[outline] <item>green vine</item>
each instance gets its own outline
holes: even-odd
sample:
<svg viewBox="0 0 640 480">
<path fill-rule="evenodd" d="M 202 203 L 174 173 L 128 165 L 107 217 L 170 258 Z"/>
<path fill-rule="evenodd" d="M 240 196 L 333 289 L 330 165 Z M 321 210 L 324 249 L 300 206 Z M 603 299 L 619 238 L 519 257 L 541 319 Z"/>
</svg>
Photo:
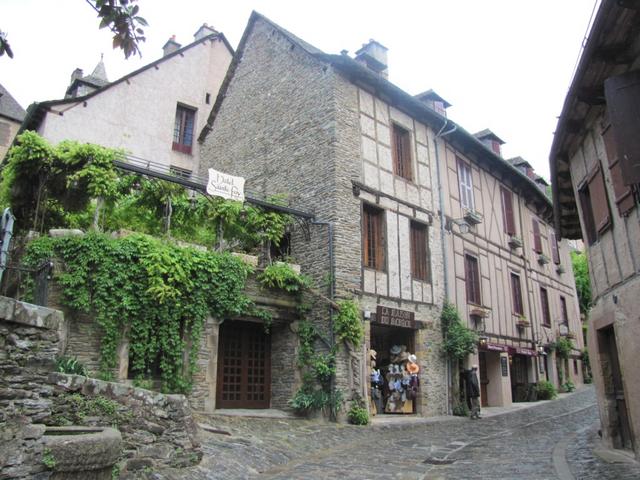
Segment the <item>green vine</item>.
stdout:
<svg viewBox="0 0 640 480">
<path fill-rule="evenodd" d="M 340 308 L 338 313 L 334 319 L 333 328 L 337 338 L 342 341 L 347 341 L 353 344 L 356 349 L 359 348 L 364 337 L 364 328 L 361 319 L 360 310 L 358 304 L 352 300 L 344 300 L 337 303 Z"/>
<path fill-rule="evenodd" d="M 310 286 L 310 280 L 306 277 L 296 272 L 288 263 L 278 262 L 266 267 L 263 272 L 258 275 L 258 279 L 264 287 L 279 289 L 291 293 L 301 293 L 304 288 Z"/>
<path fill-rule="evenodd" d="M 555 350 L 558 357 L 564 359 L 568 359 L 573 348 L 573 342 L 569 339 L 565 337 L 560 337 L 550 346 Z"/>
<path fill-rule="evenodd" d="M 475 352 L 478 340 L 477 334 L 472 330 L 464 325 L 461 320 L 455 305 L 445 302 L 441 315 L 441 323 L 444 338 L 443 347 L 444 352 L 452 358 L 461 362 L 468 355 Z"/>
<path fill-rule="evenodd" d="M 118 240 L 99 233 L 92 233 L 83 237 L 39 238 L 28 245 L 24 260 L 29 265 L 37 265 L 45 258 L 58 258 L 65 268 L 57 275 L 57 281 L 62 287 L 62 302 L 69 308 L 94 315 L 103 332 L 101 339 L 101 374 L 105 379 L 116 366 L 116 348 L 126 329 L 130 344 L 131 366 L 136 377 L 143 378 L 151 368 L 155 361 L 159 360 L 163 392 L 188 392 L 191 387 L 191 377 L 195 371 L 202 330 L 207 316 L 212 315 L 221 318 L 237 316 L 254 312 L 256 308 L 243 291 L 250 267 L 237 258 L 230 255 L 183 248 L 138 233 Z M 183 353 L 186 349 L 190 352 L 187 369 L 183 368 Z"/>
</svg>

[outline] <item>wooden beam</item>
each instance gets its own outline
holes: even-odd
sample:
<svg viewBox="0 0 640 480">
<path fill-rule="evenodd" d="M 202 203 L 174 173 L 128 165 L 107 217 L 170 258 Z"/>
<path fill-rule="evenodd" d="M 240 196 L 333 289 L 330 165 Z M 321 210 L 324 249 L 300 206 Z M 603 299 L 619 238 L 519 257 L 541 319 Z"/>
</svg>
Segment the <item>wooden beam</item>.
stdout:
<svg viewBox="0 0 640 480">
<path fill-rule="evenodd" d="M 577 90 L 576 95 L 577 100 L 591 106 L 596 106 L 605 104 L 604 88 L 601 84 L 601 86 L 591 87 L 582 87 Z"/>
<path fill-rule="evenodd" d="M 633 59 L 628 51 L 628 45 L 623 43 L 616 43 L 618 44 L 605 45 L 601 46 L 593 52 L 593 58 L 594 60 L 612 64 L 623 64 L 630 63 Z"/>
</svg>

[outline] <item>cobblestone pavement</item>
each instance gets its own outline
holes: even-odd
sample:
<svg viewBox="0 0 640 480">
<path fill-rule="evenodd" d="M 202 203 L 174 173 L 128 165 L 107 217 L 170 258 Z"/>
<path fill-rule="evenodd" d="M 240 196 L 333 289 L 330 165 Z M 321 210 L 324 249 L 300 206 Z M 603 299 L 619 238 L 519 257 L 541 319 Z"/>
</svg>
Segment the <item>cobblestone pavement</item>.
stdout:
<svg viewBox="0 0 640 480">
<path fill-rule="evenodd" d="M 189 470 L 157 472 L 154 477 L 158 479 L 338 479 L 342 480 L 379 479 L 415 480 L 422 479 L 579 479 L 640 479 L 640 468 L 637 463 L 607 463 L 592 454 L 597 442 L 597 413 L 593 388 L 587 388 L 556 401 L 539 403 L 532 407 L 473 421 L 467 419 L 452 417 L 409 422 L 406 426 L 399 423 L 361 427 L 318 423 L 302 420 L 208 417 L 202 420 L 213 428 L 230 434 L 205 432 L 202 439 L 205 456 L 200 465 Z"/>
</svg>

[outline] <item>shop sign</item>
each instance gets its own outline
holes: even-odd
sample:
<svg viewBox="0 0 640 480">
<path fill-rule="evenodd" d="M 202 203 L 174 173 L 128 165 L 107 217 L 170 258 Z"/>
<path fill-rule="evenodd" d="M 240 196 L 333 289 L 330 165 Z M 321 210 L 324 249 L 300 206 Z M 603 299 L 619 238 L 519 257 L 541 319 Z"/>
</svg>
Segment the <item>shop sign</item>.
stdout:
<svg viewBox="0 0 640 480">
<path fill-rule="evenodd" d="M 209 195 L 222 197 L 226 199 L 244 202 L 244 187 L 245 179 L 242 177 L 234 176 L 223 173 L 210 168 L 208 171 L 208 182 L 206 187 L 206 191 Z"/>
<path fill-rule="evenodd" d="M 507 352 L 509 351 L 509 347 L 505 345 L 496 344 L 492 343 L 486 343 L 485 347 L 483 347 L 487 350 L 492 351 L 503 352 Z"/>
<path fill-rule="evenodd" d="M 501 368 L 501 373 L 503 377 L 507 377 L 508 375 L 508 362 L 507 357 L 504 356 L 500 358 Z"/>
<path fill-rule="evenodd" d="M 415 313 L 413 312 L 378 305 L 376 311 L 376 318 L 371 321 L 374 323 L 390 326 L 412 329 L 416 329 Z"/>
<path fill-rule="evenodd" d="M 530 356 L 537 356 L 537 354 L 535 350 L 529 348 L 519 347 L 514 347 L 514 350 L 515 354 Z"/>
</svg>

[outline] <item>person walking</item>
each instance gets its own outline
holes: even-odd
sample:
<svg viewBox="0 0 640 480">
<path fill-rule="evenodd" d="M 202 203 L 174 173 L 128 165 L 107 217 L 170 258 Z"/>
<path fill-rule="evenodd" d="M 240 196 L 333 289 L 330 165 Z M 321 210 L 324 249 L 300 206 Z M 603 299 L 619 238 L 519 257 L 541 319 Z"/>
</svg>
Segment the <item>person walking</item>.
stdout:
<svg viewBox="0 0 640 480">
<path fill-rule="evenodd" d="M 477 365 L 473 365 L 471 369 L 467 371 L 466 379 L 467 383 L 467 394 L 471 401 L 471 410 L 470 419 L 480 419 L 480 393 L 479 382 L 477 374 L 478 369 Z"/>
</svg>

